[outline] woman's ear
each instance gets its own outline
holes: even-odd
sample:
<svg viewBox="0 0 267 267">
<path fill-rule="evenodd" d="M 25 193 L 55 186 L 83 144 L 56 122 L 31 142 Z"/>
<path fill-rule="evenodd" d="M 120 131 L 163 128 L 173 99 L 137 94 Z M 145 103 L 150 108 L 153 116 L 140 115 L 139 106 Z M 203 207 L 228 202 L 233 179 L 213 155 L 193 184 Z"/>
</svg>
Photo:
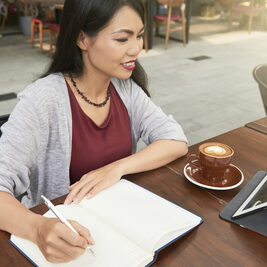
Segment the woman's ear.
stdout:
<svg viewBox="0 0 267 267">
<path fill-rule="evenodd" d="M 82 50 L 87 50 L 88 48 L 88 41 L 89 41 L 87 36 L 86 35 L 83 31 L 81 31 L 78 36 L 77 41 L 76 43 L 78 47 Z"/>
</svg>

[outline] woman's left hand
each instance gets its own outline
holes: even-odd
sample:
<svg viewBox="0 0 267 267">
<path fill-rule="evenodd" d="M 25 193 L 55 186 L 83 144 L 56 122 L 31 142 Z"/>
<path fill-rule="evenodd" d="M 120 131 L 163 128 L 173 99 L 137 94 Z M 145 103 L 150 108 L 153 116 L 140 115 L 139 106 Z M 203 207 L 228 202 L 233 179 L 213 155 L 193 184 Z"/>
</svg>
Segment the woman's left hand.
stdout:
<svg viewBox="0 0 267 267">
<path fill-rule="evenodd" d="M 76 204 L 80 202 L 84 197 L 89 198 L 94 196 L 102 190 L 114 184 L 120 180 L 123 175 L 118 163 L 114 162 L 98 169 L 92 171 L 82 176 L 80 180 L 69 187 L 70 192 L 66 198 L 64 204 L 68 204 L 72 203 L 72 202 Z"/>
</svg>

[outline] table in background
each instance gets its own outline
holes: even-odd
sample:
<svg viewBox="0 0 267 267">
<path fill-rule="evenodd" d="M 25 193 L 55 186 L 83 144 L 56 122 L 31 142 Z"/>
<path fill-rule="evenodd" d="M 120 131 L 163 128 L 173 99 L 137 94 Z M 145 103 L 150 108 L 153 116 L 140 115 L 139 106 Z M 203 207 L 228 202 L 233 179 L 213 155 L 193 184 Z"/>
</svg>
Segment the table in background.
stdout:
<svg viewBox="0 0 267 267">
<path fill-rule="evenodd" d="M 205 141 L 216 141 L 228 144 L 234 148 L 235 152 L 233 159 L 233 163 L 243 171 L 245 178 L 244 183 L 236 189 L 222 192 L 204 189 L 188 182 L 183 174 L 183 169 L 186 163 L 186 157 L 181 158 L 166 166 L 152 171 L 127 176 L 127 178 L 137 184 L 202 217 L 205 221 L 201 225 L 161 251 L 158 256 L 157 260 L 153 266 L 161 267 L 194 266 L 246 266 L 261 267 L 265 265 L 267 261 L 266 245 L 267 239 L 260 235 L 231 223 L 225 221 L 219 218 L 219 213 L 236 193 L 248 182 L 257 171 L 266 168 L 267 135 L 258 132 L 246 127 L 242 127 L 218 136 Z M 32 266 L 25 257 L 20 254 L 8 241 L 9 237 L 8 233 L 0 231 L 0 266 Z M 42 214 L 48 210 L 45 205 L 39 205 L 32 210 Z M 198 144 L 189 147 L 189 152 L 197 152 Z M 63 204 L 64 196 L 53 201 L 56 204 Z"/>
<path fill-rule="evenodd" d="M 265 134 L 267 134 L 267 117 L 264 117 L 264 118 L 251 122 L 245 125 L 247 127 L 262 133 Z"/>
<path fill-rule="evenodd" d="M 148 49 L 152 49 L 153 45 L 153 24 L 154 8 L 156 5 L 157 0 L 143 0 L 146 1 L 146 5 L 147 17 L 146 15 L 147 23 L 147 35 Z M 185 0 L 186 10 L 185 8 L 186 26 L 186 43 L 188 43 L 189 39 L 190 18 L 191 14 L 191 0 Z"/>
</svg>

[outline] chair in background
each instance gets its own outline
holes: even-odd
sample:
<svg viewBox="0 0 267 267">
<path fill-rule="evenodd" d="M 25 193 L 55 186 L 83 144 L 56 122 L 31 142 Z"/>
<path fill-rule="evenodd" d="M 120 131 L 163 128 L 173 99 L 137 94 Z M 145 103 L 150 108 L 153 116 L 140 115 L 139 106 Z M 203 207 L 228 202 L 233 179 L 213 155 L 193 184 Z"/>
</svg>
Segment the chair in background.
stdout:
<svg viewBox="0 0 267 267">
<path fill-rule="evenodd" d="M 253 74 L 254 78 L 257 82 L 258 83 L 261 95 L 265 110 L 267 116 L 267 64 L 262 64 L 257 66 L 256 66 L 253 71 Z"/>
<path fill-rule="evenodd" d="M 60 31 L 60 25 L 56 24 L 50 24 L 49 26 L 48 24 L 48 29 L 50 33 L 50 56 L 52 59 L 53 53 L 53 45 L 57 44 L 56 43 L 56 40 L 58 35 Z"/>
<path fill-rule="evenodd" d="M 52 59 L 53 53 L 53 45 L 56 45 L 56 40 L 58 35 L 60 31 L 60 23 L 62 15 L 62 14 L 64 7 L 64 1 L 63 3 L 57 4 L 54 5 L 56 17 L 56 22 L 57 23 L 48 25 L 48 29 L 50 33 L 50 48 L 49 50 L 50 56 Z M 59 0 L 56 1 L 59 2 Z"/>
<path fill-rule="evenodd" d="M 0 127 L 1 129 L 1 127 L 4 123 L 8 121 L 9 115 L 1 115 L 0 118 Z M 0 128 L 0 136 L 1 138 L 2 133 Z"/>
<path fill-rule="evenodd" d="M 147 15 L 146 10 L 145 8 L 144 21 L 145 26 L 146 24 L 143 40 L 144 41 L 143 48 L 144 48 L 146 53 L 148 52 L 148 40 L 147 25 Z M 142 0 L 143 4 L 146 5 L 146 1 L 148 0 Z"/>
<path fill-rule="evenodd" d="M 168 43 L 171 31 L 172 32 L 174 32 L 178 31 L 182 32 L 182 36 L 184 47 L 186 44 L 186 33 L 185 28 L 186 24 L 185 15 L 185 5 L 184 0 L 157 0 L 158 5 L 166 5 L 167 7 L 168 13 L 164 15 L 160 14 L 156 14 L 154 17 L 154 22 L 157 28 L 160 26 L 164 25 L 166 27 L 165 40 L 165 49 L 169 48 L 168 47 Z M 173 12 L 173 8 L 176 8 L 174 7 L 180 8 L 180 11 L 181 15 Z M 170 26 L 173 25 L 176 24 L 175 28 Z M 176 25 L 179 24 L 179 26 Z"/>
<path fill-rule="evenodd" d="M 34 47 L 34 37 L 36 32 L 40 33 L 39 34 L 40 51 L 43 52 L 43 34 L 47 33 L 51 30 L 48 29 L 48 26 L 52 24 L 56 24 L 56 22 L 55 18 L 52 18 L 52 15 L 49 15 L 48 18 L 38 18 L 34 17 L 33 13 L 33 9 L 32 9 L 31 28 L 31 39 L 32 47 Z M 48 6 L 47 8 L 49 8 Z"/>
<path fill-rule="evenodd" d="M 264 28 L 264 23 L 265 17 L 264 19 L 265 7 L 265 0 L 249 0 L 240 2 L 240 1 L 233 0 L 232 3 L 230 10 L 229 18 L 228 22 L 230 30 L 232 26 L 232 21 L 233 15 L 238 14 L 240 14 L 248 17 L 248 32 L 250 35 L 252 27 L 253 17 L 257 16 L 261 16 L 261 27 Z"/>
</svg>

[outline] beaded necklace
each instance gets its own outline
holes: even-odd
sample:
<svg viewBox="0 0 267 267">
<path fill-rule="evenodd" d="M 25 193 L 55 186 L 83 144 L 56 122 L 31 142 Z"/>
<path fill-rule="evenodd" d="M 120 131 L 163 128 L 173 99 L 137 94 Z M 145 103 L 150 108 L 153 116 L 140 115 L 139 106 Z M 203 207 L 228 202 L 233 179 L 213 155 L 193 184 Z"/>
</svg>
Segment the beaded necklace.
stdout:
<svg viewBox="0 0 267 267">
<path fill-rule="evenodd" d="M 69 74 L 71 81 L 73 85 L 78 93 L 82 98 L 83 99 L 88 103 L 92 105 L 97 107 L 101 107 L 105 106 L 108 101 L 110 97 L 110 85 L 108 88 L 106 97 L 104 101 L 104 102 L 98 104 L 93 102 L 85 96 L 83 92 L 79 90 L 78 86 L 77 88 L 77 84 L 74 80 L 72 74 Z"/>
</svg>

